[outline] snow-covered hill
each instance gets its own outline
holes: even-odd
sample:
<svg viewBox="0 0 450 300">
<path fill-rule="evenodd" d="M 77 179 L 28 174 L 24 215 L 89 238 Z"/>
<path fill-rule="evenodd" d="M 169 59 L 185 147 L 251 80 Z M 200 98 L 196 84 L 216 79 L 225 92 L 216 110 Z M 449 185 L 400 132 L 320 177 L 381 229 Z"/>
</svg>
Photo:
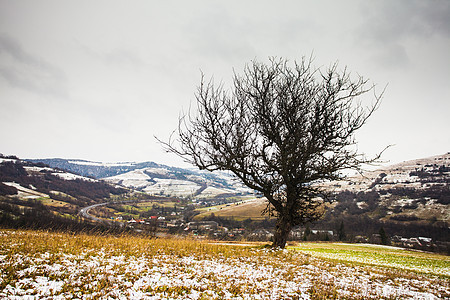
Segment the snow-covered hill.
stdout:
<svg viewBox="0 0 450 300">
<path fill-rule="evenodd" d="M 197 171 L 166 167 L 161 167 L 155 168 L 149 167 L 131 171 L 114 176 L 103 178 L 105 181 L 140 190 L 152 195 L 158 195 L 182 197 L 213 198 L 226 195 L 247 194 L 252 191 L 244 187 L 230 176 L 223 173 L 219 175 L 215 173 Z"/>
<path fill-rule="evenodd" d="M 441 155 L 407 161 L 378 169 L 370 172 L 366 172 L 361 175 L 350 177 L 348 181 L 334 182 L 330 184 L 338 191 L 347 190 L 356 192 L 369 189 L 379 190 L 380 191 L 399 188 L 416 189 L 425 189 L 437 185 L 448 184 L 450 180 L 450 151 L 448 153 Z"/>
<path fill-rule="evenodd" d="M 345 181 L 327 183 L 328 187 L 336 193 L 341 200 L 335 207 L 336 215 L 361 215 L 365 214 L 383 221 L 402 222 L 421 224 L 434 224 L 440 227 L 446 227 L 450 220 L 450 152 L 445 154 L 403 162 L 349 178 Z"/>
<path fill-rule="evenodd" d="M 112 163 L 92 162 L 84 160 L 68 159 L 38 159 L 31 161 L 44 163 L 52 167 L 55 167 L 77 173 L 84 176 L 90 176 L 98 179 L 102 179 L 108 182 L 139 190 L 152 195 L 205 198 L 213 198 L 228 195 L 244 195 L 253 192 L 238 182 L 229 174 L 225 172 L 214 172 L 200 171 L 192 169 L 184 169 L 162 165 L 152 162 L 130 162 Z"/>
<path fill-rule="evenodd" d="M 98 180 L 86 177 L 63 170 L 29 162 L 16 158 L 8 158 L 0 157 L 0 183 L 15 188 L 17 191 L 17 195 L 22 198 L 34 198 L 49 197 L 47 189 L 43 192 L 34 186 L 33 182 L 47 181 L 46 186 L 50 186 L 52 178 L 48 176 L 56 176 L 53 178 L 58 178 L 67 181 L 77 180 L 87 182 L 99 182 Z M 50 191 L 56 193 L 61 191 Z"/>
<path fill-rule="evenodd" d="M 66 206 L 72 209 L 76 206 L 82 207 L 90 204 L 94 204 L 109 198 L 111 194 L 117 195 L 125 193 L 127 189 L 121 189 L 116 187 L 101 180 L 86 177 L 64 170 L 53 168 L 41 163 L 35 163 L 13 157 L 5 157 L 0 155 L 0 196 L 7 196 L 3 199 L 7 202 L 13 198 L 24 199 L 45 198 L 57 201 L 60 201 L 60 206 Z"/>
</svg>

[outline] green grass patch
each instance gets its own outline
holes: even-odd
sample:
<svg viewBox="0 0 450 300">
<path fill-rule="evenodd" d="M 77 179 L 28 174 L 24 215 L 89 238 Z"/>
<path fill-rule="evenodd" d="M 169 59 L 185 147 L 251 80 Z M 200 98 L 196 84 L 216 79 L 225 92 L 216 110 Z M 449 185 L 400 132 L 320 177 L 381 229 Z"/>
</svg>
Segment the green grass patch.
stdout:
<svg viewBox="0 0 450 300">
<path fill-rule="evenodd" d="M 412 251 L 400 248 L 377 245 L 361 244 L 329 243 L 302 243 L 291 248 L 311 255 L 315 257 L 353 264 L 375 266 L 379 267 L 399 269 L 445 277 L 450 279 L 450 257 L 448 256 L 431 253 L 416 251 Z"/>
</svg>

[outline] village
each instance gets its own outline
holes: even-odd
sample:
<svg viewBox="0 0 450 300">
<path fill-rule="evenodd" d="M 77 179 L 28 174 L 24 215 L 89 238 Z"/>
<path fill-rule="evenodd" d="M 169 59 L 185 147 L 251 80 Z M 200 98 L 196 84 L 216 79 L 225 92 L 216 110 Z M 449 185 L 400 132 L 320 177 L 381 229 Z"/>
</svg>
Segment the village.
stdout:
<svg viewBox="0 0 450 300">
<path fill-rule="evenodd" d="M 177 235 L 199 239 L 209 239 L 227 241 L 250 241 L 271 242 L 274 235 L 269 228 L 258 228 L 251 230 L 242 227 L 234 228 L 229 228 L 222 226 L 216 221 L 195 221 L 185 222 L 180 218 L 178 219 L 168 220 L 164 217 L 152 216 L 148 219 L 132 219 L 128 221 L 126 226 L 140 232 L 145 232 L 157 236 Z M 446 249 L 449 245 L 443 242 L 435 241 L 427 237 L 404 237 L 396 235 L 389 237 L 382 237 L 379 233 L 373 234 L 369 237 L 365 236 L 358 236 L 350 237 L 345 240 L 341 240 L 338 231 L 310 229 L 308 226 L 304 228 L 296 228 L 291 231 L 288 240 L 291 241 L 306 242 L 311 241 L 334 242 L 340 241 L 344 242 L 348 241 L 365 244 L 381 244 L 404 248 L 428 251 L 433 251 L 437 248 L 442 249 Z"/>
</svg>

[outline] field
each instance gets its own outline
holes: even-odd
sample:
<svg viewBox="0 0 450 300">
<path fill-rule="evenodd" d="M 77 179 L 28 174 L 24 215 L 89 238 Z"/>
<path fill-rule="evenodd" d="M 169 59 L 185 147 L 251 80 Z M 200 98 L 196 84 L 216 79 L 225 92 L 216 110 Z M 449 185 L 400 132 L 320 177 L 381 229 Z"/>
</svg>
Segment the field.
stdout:
<svg viewBox="0 0 450 300">
<path fill-rule="evenodd" d="M 197 219 L 201 219 L 210 216 L 212 212 L 215 216 L 222 217 L 233 218 L 237 220 L 242 220 L 250 218 L 254 220 L 261 220 L 267 217 L 262 215 L 262 211 L 266 208 L 266 202 L 263 198 L 259 198 L 231 204 L 227 204 L 203 208 L 197 210 L 201 213 L 195 217 Z"/>
<path fill-rule="evenodd" d="M 432 253 L 406 250 L 401 248 L 367 244 L 323 243 L 301 243 L 293 248 L 304 253 L 308 253 L 316 257 L 335 261 L 355 264 L 368 265 L 400 270 L 407 270 L 425 274 L 429 274 L 450 278 L 450 257 Z"/>
<path fill-rule="evenodd" d="M 211 242 L 176 239 L 154 239 L 132 236 L 107 236 L 14 230 L 1 230 L 0 235 L 0 297 L 8 299 L 28 298 L 33 299 L 49 298 L 54 299 L 257 299 L 448 299 L 450 295 L 449 257 L 370 245 L 329 244 L 309 243 L 289 246 L 286 250 L 275 250 L 255 244 L 221 244 Z"/>
</svg>

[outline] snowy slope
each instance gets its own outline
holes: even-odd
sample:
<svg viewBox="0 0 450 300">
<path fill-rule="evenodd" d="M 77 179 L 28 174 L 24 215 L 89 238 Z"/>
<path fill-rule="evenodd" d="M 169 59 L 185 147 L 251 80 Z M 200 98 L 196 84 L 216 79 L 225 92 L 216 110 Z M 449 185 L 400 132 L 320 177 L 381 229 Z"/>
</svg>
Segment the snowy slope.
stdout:
<svg viewBox="0 0 450 300">
<path fill-rule="evenodd" d="M 219 176 L 212 173 L 166 167 L 166 168 L 161 167 L 155 168 L 146 168 L 138 169 L 121 174 L 109 177 L 103 179 L 108 182 L 125 186 L 131 188 L 138 189 L 152 195 L 158 195 L 182 197 L 215 198 L 222 195 L 235 194 L 247 194 L 252 192 L 234 180 L 231 176 L 227 176 L 223 174 Z"/>
<path fill-rule="evenodd" d="M 439 224 L 447 224 L 450 220 L 450 152 L 442 155 L 408 161 L 382 168 L 356 176 L 344 181 L 324 183 L 328 188 L 338 194 L 348 192 L 353 193 L 354 197 L 353 201 L 360 210 L 352 209 L 349 201 L 345 203 L 347 210 L 343 211 L 361 214 L 366 213 L 385 221 L 425 222 Z M 370 194 L 377 198 L 376 202 L 368 206 L 367 201 L 356 196 L 361 193 Z"/>
<path fill-rule="evenodd" d="M 41 162 L 49 165 L 49 166 L 74 172 L 83 176 L 90 176 L 98 179 L 102 179 L 108 182 L 139 190 L 154 195 L 207 198 L 212 198 L 223 195 L 235 194 L 248 194 L 253 192 L 235 180 L 231 174 L 224 172 L 214 172 L 200 171 L 196 169 L 186 169 L 167 166 L 151 162 L 124 162 L 114 163 L 92 162 L 84 160 L 72 159 L 36 159 L 32 162 Z"/>
</svg>

